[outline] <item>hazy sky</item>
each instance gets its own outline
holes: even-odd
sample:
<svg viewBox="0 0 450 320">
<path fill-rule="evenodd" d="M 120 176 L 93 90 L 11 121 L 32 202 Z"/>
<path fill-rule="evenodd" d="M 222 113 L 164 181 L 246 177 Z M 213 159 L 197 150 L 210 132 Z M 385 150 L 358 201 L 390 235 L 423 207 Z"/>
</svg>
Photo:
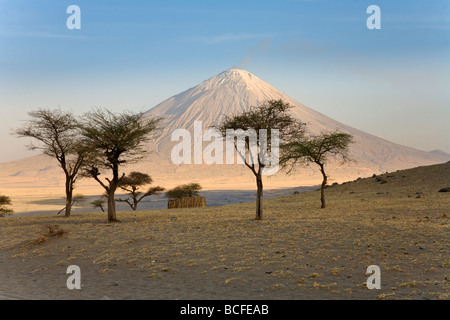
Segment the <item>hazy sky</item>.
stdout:
<svg viewBox="0 0 450 320">
<path fill-rule="evenodd" d="M 304 104 L 339 121 L 391 141 L 427 151 L 439 149 L 450 153 L 450 1 L 446 0 L 348 0 L 221 1 L 55 0 L 38 1 L 24 0 L 0 0 L 0 136 L 2 147 L 0 163 L 30 155 L 24 145 L 29 141 L 11 136 L 10 131 L 27 119 L 27 112 L 39 108 L 62 108 L 81 114 L 96 106 L 107 107 L 115 111 L 128 110 L 146 111 L 166 99 L 232 67 L 244 68 Z M 381 8 L 381 30 L 369 30 L 366 25 L 368 7 L 373 4 Z M 81 30 L 68 30 L 66 21 L 70 15 L 65 12 L 70 5 L 78 5 L 81 10 Z"/>
</svg>

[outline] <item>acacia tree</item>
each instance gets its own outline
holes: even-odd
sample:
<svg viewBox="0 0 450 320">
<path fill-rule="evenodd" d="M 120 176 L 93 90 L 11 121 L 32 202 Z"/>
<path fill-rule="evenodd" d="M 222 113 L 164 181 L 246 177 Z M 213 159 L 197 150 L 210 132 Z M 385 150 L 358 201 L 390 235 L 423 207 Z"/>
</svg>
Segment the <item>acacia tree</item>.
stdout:
<svg viewBox="0 0 450 320">
<path fill-rule="evenodd" d="M 89 151 L 89 161 L 84 171 L 84 175 L 95 179 L 105 190 L 107 194 L 108 222 L 117 222 L 115 202 L 115 193 L 121 181 L 125 177 L 124 173 L 120 174 L 119 167 L 142 158 L 147 151 L 144 147 L 144 143 L 148 142 L 150 139 L 149 135 L 155 130 L 160 118 L 155 118 L 145 117 L 143 113 L 124 112 L 119 114 L 114 113 L 106 109 L 97 108 L 93 111 L 87 113 L 82 117 L 82 121 L 80 125 L 80 131 L 83 138 L 83 144 Z M 100 175 L 108 170 L 112 176 L 101 180 Z"/>
<path fill-rule="evenodd" d="M 13 131 L 13 134 L 19 137 L 31 138 L 39 143 L 34 145 L 32 140 L 28 146 L 29 150 L 40 150 L 46 155 L 56 159 L 64 173 L 65 177 L 65 193 L 66 197 L 65 218 L 70 216 L 73 203 L 73 193 L 77 179 L 86 157 L 86 152 L 79 142 L 79 133 L 77 124 L 77 120 L 72 113 L 63 111 L 59 109 L 55 110 L 41 109 L 27 113 L 31 118 L 23 127 Z"/>
<path fill-rule="evenodd" d="M 93 208 L 100 208 L 102 212 L 105 212 L 104 208 L 107 201 L 107 194 L 105 193 L 99 198 L 89 203 L 91 204 Z"/>
<path fill-rule="evenodd" d="M 263 185 L 262 176 L 268 173 L 270 168 L 277 168 L 278 164 L 278 154 L 276 149 L 272 154 L 272 149 L 274 142 L 280 145 L 285 141 L 289 141 L 292 135 L 301 136 L 304 131 L 304 124 L 294 119 L 289 112 L 291 105 L 281 100 L 269 100 L 258 107 L 252 106 L 249 110 L 237 115 L 230 116 L 226 116 L 222 124 L 218 128 L 224 138 L 230 141 L 230 136 L 234 136 L 232 142 L 240 158 L 251 171 L 256 179 L 257 190 L 256 207 L 256 220 L 262 220 L 263 216 Z M 245 148 L 240 148 L 239 144 L 243 143 Z"/>
<path fill-rule="evenodd" d="M 4 206 L 9 206 L 11 205 L 11 201 L 10 197 L 2 195 L 0 195 L 0 217 L 4 217 L 4 216 L 14 212 L 13 210 Z"/>
<path fill-rule="evenodd" d="M 323 178 L 321 186 L 321 208 L 326 208 L 325 195 L 325 187 L 327 184 L 328 177 L 325 171 L 325 165 L 331 157 L 334 159 L 340 159 L 342 164 L 351 160 L 348 158 L 349 146 L 353 141 L 352 135 L 335 131 L 337 132 L 323 132 L 319 135 L 308 137 L 298 137 L 294 140 L 283 145 L 281 149 L 282 150 L 281 163 L 285 168 L 288 167 L 290 172 L 297 164 L 306 165 L 314 164 L 318 165 Z"/>
<path fill-rule="evenodd" d="M 199 191 L 203 188 L 197 183 L 189 183 L 191 184 L 186 184 L 178 186 L 166 192 L 166 197 L 174 199 L 177 199 L 189 197 L 198 197 L 199 195 Z"/>
<path fill-rule="evenodd" d="M 71 207 L 72 207 L 76 204 L 78 204 L 83 203 L 86 199 L 87 198 L 83 195 L 81 194 L 77 194 L 73 196 L 72 199 Z M 65 210 L 66 210 L 66 207 L 65 207 L 59 211 L 58 214 L 58 215 Z"/>
<path fill-rule="evenodd" d="M 145 198 L 164 191 L 165 189 L 159 186 L 151 187 L 145 192 L 138 191 L 140 187 L 151 184 L 154 180 L 147 174 L 133 171 L 129 175 L 124 177 L 119 183 L 119 188 L 127 192 L 128 192 L 129 198 L 125 199 L 118 199 L 115 201 L 122 202 L 126 202 L 130 207 L 135 212 L 140 201 L 141 201 Z"/>
</svg>

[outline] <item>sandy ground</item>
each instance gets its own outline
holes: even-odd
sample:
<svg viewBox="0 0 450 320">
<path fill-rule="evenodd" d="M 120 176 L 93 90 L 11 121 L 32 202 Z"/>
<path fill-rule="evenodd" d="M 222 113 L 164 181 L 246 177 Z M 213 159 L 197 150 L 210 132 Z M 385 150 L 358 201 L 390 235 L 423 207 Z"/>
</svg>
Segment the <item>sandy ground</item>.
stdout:
<svg viewBox="0 0 450 320">
<path fill-rule="evenodd" d="M 319 192 L 315 191 L 266 200 L 264 204 L 264 221 L 254 221 L 255 203 L 247 203 L 199 209 L 152 210 L 136 212 L 118 212 L 121 223 L 108 224 L 104 213 L 77 214 L 69 219 L 55 216 L 42 216 L 7 218 L 0 219 L 0 298 L 7 299 L 225 299 L 450 299 L 449 280 L 450 255 L 448 218 L 450 214 L 450 193 L 439 193 L 439 189 L 450 186 L 450 163 L 390 173 L 380 176 L 386 183 L 370 177 L 326 189 L 328 208 L 320 209 Z M 82 290 L 68 290 L 66 268 L 74 264 L 81 268 Z M 369 265 L 378 265 L 381 270 L 381 290 L 368 290 L 366 270 Z M 61 236 L 42 236 L 49 232 L 47 225 L 56 225 L 65 233 Z"/>
</svg>

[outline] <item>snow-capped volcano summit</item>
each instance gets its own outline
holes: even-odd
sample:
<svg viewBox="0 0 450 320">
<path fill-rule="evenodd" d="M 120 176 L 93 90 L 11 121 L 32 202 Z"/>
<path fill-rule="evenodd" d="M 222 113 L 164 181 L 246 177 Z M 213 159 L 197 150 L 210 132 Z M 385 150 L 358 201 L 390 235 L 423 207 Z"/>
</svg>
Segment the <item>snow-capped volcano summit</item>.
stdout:
<svg viewBox="0 0 450 320">
<path fill-rule="evenodd" d="M 285 95 L 265 82 L 245 70 L 237 69 L 230 69 L 215 76 L 190 89 L 170 98 L 149 111 L 148 114 L 161 116 L 165 118 L 167 123 L 174 124 L 178 129 L 182 125 L 190 124 L 197 120 L 201 120 L 210 124 L 214 123 L 218 124 L 224 116 L 241 112 L 248 109 L 251 105 L 258 105 L 267 100 L 285 98 Z"/>
<path fill-rule="evenodd" d="M 158 116 L 164 118 L 164 132 L 158 141 L 166 141 L 172 131 L 180 128 L 191 129 L 194 121 L 202 121 L 205 126 L 220 124 L 223 118 L 227 115 L 237 114 L 247 110 L 252 106 L 258 106 L 268 100 L 276 100 L 281 99 L 294 106 L 292 112 L 301 120 L 306 123 L 311 123 L 312 132 L 326 129 L 331 130 L 339 128 L 343 125 L 303 105 L 249 72 L 241 69 L 229 69 L 205 81 L 198 85 L 168 99 L 147 112 L 151 116 Z"/>
</svg>

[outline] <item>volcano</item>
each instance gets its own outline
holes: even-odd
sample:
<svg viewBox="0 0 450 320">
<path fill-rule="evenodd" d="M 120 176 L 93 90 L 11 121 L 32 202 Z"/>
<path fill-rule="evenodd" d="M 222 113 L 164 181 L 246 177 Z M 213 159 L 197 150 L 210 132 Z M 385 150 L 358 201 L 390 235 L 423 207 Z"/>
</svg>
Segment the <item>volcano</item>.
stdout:
<svg viewBox="0 0 450 320">
<path fill-rule="evenodd" d="M 231 69 L 217 75 L 190 89 L 172 97 L 148 111 L 145 115 L 162 117 L 164 120 L 159 137 L 155 141 L 155 158 L 152 162 L 160 165 L 159 171 L 167 179 L 170 172 L 186 181 L 196 181 L 210 188 L 246 188 L 254 186 L 251 174 L 244 165 L 173 165 L 170 160 L 170 151 L 177 142 L 172 142 L 170 138 L 173 131 L 182 128 L 192 132 L 195 121 L 201 121 L 204 128 L 220 124 L 225 116 L 247 111 L 251 106 L 258 106 L 268 100 L 276 100 L 281 99 L 294 107 L 290 110 L 294 117 L 307 124 L 308 131 L 313 135 L 322 131 L 332 131 L 336 130 L 353 135 L 355 143 L 350 146 L 350 158 L 354 161 L 344 166 L 332 162 L 328 164 L 328 172 L 334 182 L 341 182 L 379 173 L 445 162 L 450 159 L 450 155 L 436 152 L 425 152 L 393 143 L 336 121 L 296 101 L 249 72 L 241 69 Z M 267 178 L 266 185 L 273 188 L 299 186 L 299 184 L 310 185 L 320 183 L 320 174 L 312 168 L 298 169 L 294 174 L 289 176 L 283 173 Z M 159 170 L 155 168 L 153 175 Z"/>
<path fill-rule="evenodd" d="M 204 189 L 215 190 L 234 189 L 255 189 L 254 177 L 245 165 L 233 164 L 187 164 L 175 165 L 171 160 L 171 151 L 178 142 L 171 141 L 171 134 L 177 129 L 185 129 L 192 132 L 195 121 L 202 121 L 204 130 L 210 126 L 218 125 L 226 115 L 236 114 L 247 110 L 252 106 L 258 106 L 268 100 L 276 100 L 281 99 L 293 106 L 291 110 L 293 116 L 305 123 L 312 134 L 324 131 L 332 131 L 336 130 L 353 135 L 355 143 L 350 146 L 350 157 L 354 162 L 341 166 L 337 163 L 331 162 L 326 165 L 331 182 L 342 182 L 377 174 L 403 169 L 446 162 L 450 159 L 450 155 L 440 152 L 426 152 L 396 144 L 336 121 L 296 101 L 249 72 L 239 69 L 230 69 L 215 76 L 192 88 L 170 98 L 146 112 L 146 116 L 163 118 L 161 128 L 154 140 L 147 148 L 151 151 L 146 158 L 123 169 L 126 173 L 136 170 L 147 173 L 152 176 L 155 184 L 170 188 L 176 185 L 193 182 L 199 182 Z M 63 175 L 56 162 L 44 156 L 36 156 L 31 158 L 0 164 L 0 190 L 5 193 L 12 189 L 25 193 L 33 194 L 37 192 L 51 195 L 62 194 L 64 182 Z M 313 168 L 301 168 L 290 175 L 280 172 L 273 176 L 265 177 L 264 185 L 265 189 L 315 185 L 320 183 L 322 175 Z M 79 187 L 84 194 L 102 194 L 102 190 L 95 182 L 88 180 L 80 180 Z"/>
</svg>

